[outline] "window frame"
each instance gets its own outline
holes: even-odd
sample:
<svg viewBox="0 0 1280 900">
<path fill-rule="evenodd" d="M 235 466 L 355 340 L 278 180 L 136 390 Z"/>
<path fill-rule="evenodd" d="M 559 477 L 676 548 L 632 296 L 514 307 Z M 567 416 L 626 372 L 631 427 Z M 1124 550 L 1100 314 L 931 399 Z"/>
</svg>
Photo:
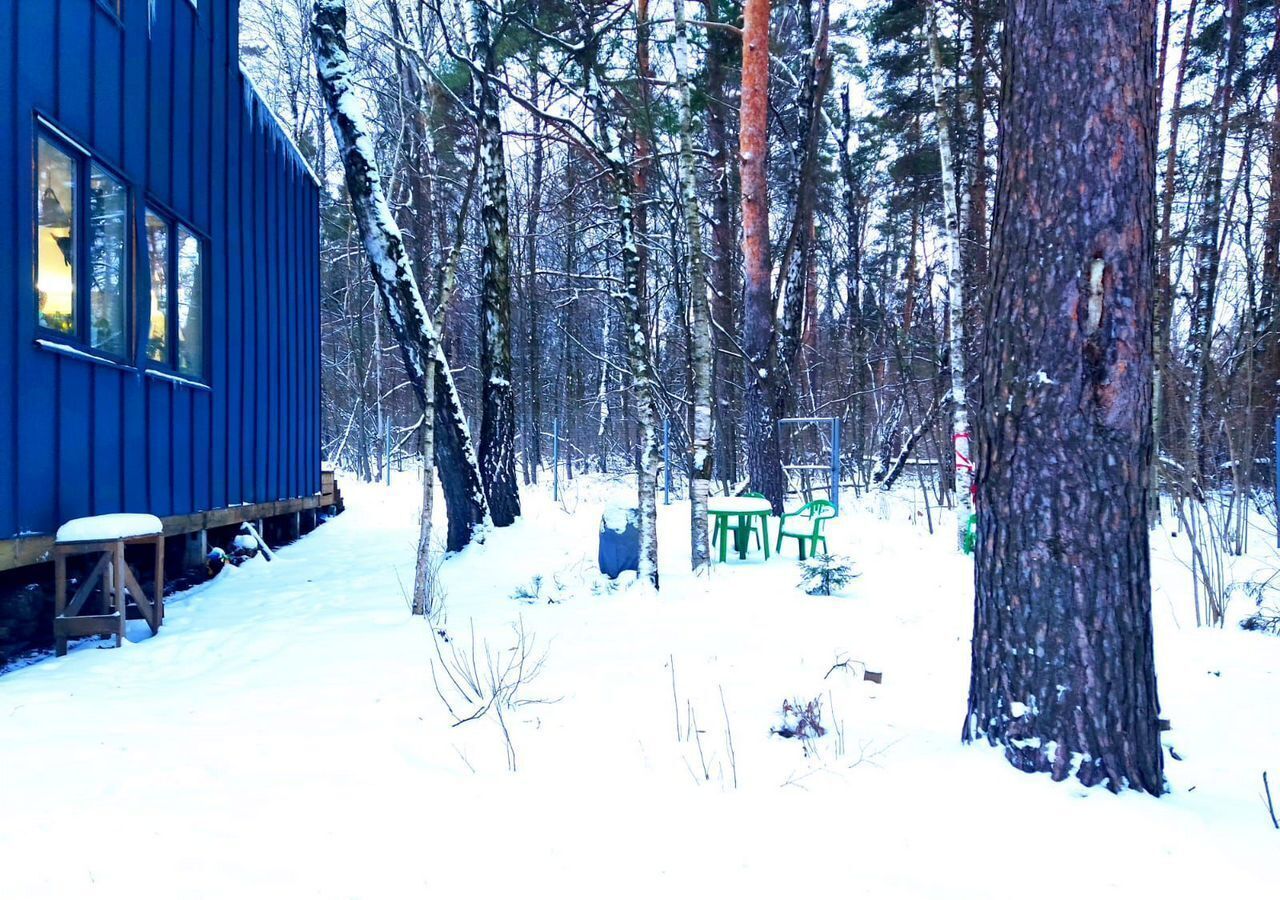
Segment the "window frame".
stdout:
<svg viewBox="0 0 1280 900">
<path fill-rule="evenodd" d="M 136 349 L 136 320 L 132 295 L 134 288 L 133 270 L 135 194 L 131 183 L 117 166 L 97 155 L 45 116 L 36 114 L 33 129 L 31 155 L 32 270 L 31 309 L 37 339 L 70 346 L 115 364 L 130 366 Z M 71 159 L 75 168 L 72 226 L 73 252 L 72 266 L 74 294 L 72 331 L 68 332 L 46 327 L 39 322 L 39 297 L 37 285 L 39 278 L 39 150 L 42 139 Z M 90 184 L 94 165 L 123 189 L 125 198 L 125 219 L 121 301 L 125 341 L 123 354 L 93 346 L 91 330 L 92 307 L 90 249 Z"/>
<path fill-rule="evenodd" d="M 144 350 L 149 337 L 141 341 L 138 349 L 141 366 L 147 370 L 206 386 L 210 385 L 209 368 L 210 340 L 208 306 L 210 278 L 209 253 L 211 242 L 208 236 L 159 200 L 147 194 L 140 211 L 144 230 L 144 239 L 139 242 L 138 269 L 146 271 L 146 291 L 142 290 L 142 278 L 138 278 L 137 303 L 139 309 L 138 328 L 140 332 L 145 315 L 146 335 L 150 335 L 151 290 L 150 241 L 145 239 L 145 220 L 149 213 L 164 222 L 167 236 L 165 261 L 168 291 L 166 314 L 166 335 L 165 358 L 163 362 L 152 359 Z M 178 264 L 179 235 L 183 230 L 197 241 L 200 253 L 200 298 L 201 338 L 200 345 L 201 371 L 197 373 L 184 373 L 179 366 L 179 332 Z"/>
</svg>

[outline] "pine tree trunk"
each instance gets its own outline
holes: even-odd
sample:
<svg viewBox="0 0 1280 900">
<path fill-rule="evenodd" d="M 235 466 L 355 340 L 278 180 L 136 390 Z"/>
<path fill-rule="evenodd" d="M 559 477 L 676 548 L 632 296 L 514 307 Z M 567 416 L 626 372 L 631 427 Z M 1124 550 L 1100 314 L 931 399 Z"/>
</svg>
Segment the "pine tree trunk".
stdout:
<svg viewBox="0 0 1280 900">
<path fill-rule="evenodd" d="M 480 470 L 494 526 L 503 527 L 512 524 L 521 513 L 515 466 L 515 416 L 510 343 L 510 249 L 509 210 L 502 128 L 499 116 L 496 51 L 491 39 L 487 5 L 481 0 L 472 0 L 471 9 L 474 99 L 481 164 L 481 216 L 486 238 L 481 258 L 480 349 L 482 408 L 479 449 Z"/>
<path fill-rule="evenodd" d="M 488 508 L 461 403 L 433 321 L 420 294 L 402 236 L 390 213 L 362 109 L 351 92 L 353 67 L 347 52 L 345 33 L 347 14 L 344 0 L 316 0 L 311 33 L 319 81 L 343 164 L 349 197 L 383 308 L 399 342 L 406 370 L 424 411 L 427 407 L 428 370 L 434 368 L 435 390 L 436 455 L 449 513 L 449 550 L 460 549 L 471 539 L 476 528 L 488 521 Z"/>
<path fill-rule="evenodd" d="M 959 212 L 952 157 L 952 130 L 943 87 L 946 76 L 941 49 L 936 0 L 927 0 L 928 38 L 937 123 L 944 211 L 944 241 L 946 245 L 947 259 L 950 382 L 956 499 L 957 549 L 963 549 L 969 519 L 973 513 L 973 470 L 967 400 L 967 384 L 965 370 L 965 276 L 959 240 Z"/>
<path fill-rule="evenodd" d="M 711 487 L 713 460 L 711 441 L 712 405 L 713 343 L 703 244 L 701 215 L 698 202 L 696 168 L 692 139 L 692 104 L 689 83 L 690 52 L 684 8 L 685 0 L 675 0 L 675 55 L 680 112 L 680 179 L 685 226 L 689 248 L 689 335 L 692 376 L 692 416 L 690 490 L 691 542 L 691 565 L 695 570 L 707 565 L 710 561 L 707 505 Z"/>
<path fill-rule="evenodd" d="M 1146 490 L 1150 475 L 1155 122 L 1153 93 L 1155 0 L 1124 0 L 1104 5 L 1082 0 L 1026 0 L 1010 4 L 1004 33 L 1001 129 L 991 283 L 985 318 L 977 477 L 979 522 L 971 682 L 964 737 L 1002 746 L 1011 764 L 1025 771 L 1160 794 L 1164 784 L 1153 656 Z"/>
<path fill-rule="evenodd" d="M 748 470 L 752 488 L 768 498 L 775 514 L 781 514 L 785 484 L 781 461 L 776 410 L 776 374 L 770 371 L 776 351 L 775 315 L 771 285 L 768 184 L 767 179 L 770 0 L 746 0 L 744 7 L 743 55 L 739 129 L 744 273 L 742 346 L 748 356 L 745 401 Z"/>
<path fill-rule="evenodd" d="M 705 89 L 707 97 L 707 136 L 710 151 L 713 186 L 712 217 L 710 224 L 711 257 L 709 268 L 712 297 L 714 371 L 716 471 L 722 483 L 731 484 L 738 482 L 739 402 L 736 389 L 739 380 L 730 354 L 736 350 L 729 336 L 735 333 L 734 309 L 736 296 L 736 231 L 734 217 L 732 165 L 732 138 L 729 117 L 726 113 L 729 104 L 726 69 L 733 64 L 740 45 L 724 29 L 710 28 L 707 38 Z M 706 0 L 707 20 L 719 21 L 717 0 Z"/>
</svg>

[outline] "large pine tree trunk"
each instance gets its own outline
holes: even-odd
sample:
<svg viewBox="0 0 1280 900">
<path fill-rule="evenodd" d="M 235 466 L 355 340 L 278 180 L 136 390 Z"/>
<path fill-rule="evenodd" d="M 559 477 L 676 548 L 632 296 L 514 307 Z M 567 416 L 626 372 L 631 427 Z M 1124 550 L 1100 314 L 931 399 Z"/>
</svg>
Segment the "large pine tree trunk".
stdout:
<svg viewBox="0 0 1280 900">
<path fill-rule="evenodd" d="M 497 77 L 497 59 L 490 32 L 488 6 L 480 0 L 473 0 L 472 5 L 474 98 L 481 163 L 481 216 L 486 238 L 481 258 L 480 355 L 482 390 L 482 410 L 479 449 L 481 475 L 494 524 L 502 528 L 513 523 L 521 511 L 515 468 L 515 413 L 510 344 L 510 245 L 508 196 L 502 128 L 499 116 L 498 91 L 493 79 Z"/>
<path fill-rule="evenodd" d="M 772 295 L 769 226 L 769 200 L 767 176 L 770 0 L 746 0 L 744 7 L 743 55 L 739 129 L 744 271 L 742 346 L 748 356 L 745 401 L 748 470 L 752 488 L 768 498 L 776 515 L 781 513 L 785 484 L 781 461 L 776 410 L 777 374 L 770 370 L 776 351 L 775 313 Z"/>
<path fill-rule="evenodd" d="M 692 372 L 692 417 L 690 486 L 691 546 L 691 565 L 695 570 L 707 565 L 710 559 L 707 504 L 711 486 L 713 460 L 711 442 L 712 406 L 713 343 L 702 234 L 702 221 L 698 201 L 696 169 L 692 139 L 692 104 L 689 83 L 690 51 L 684 7 L 685 0 L 675 0 L 675 57 L 680 108 L 680 176 L 684 221 L 689 247 L 689 321 L 690 361 Z"/>
<path fill-rule="evenodd" d="M 936 0 L 928 0 L 928 37 L 941 166 L 941 180 L 944 203 L 944 240 L 947 252 L 947 263 L 950 381 L 956 493 L 957 547 L 963 548 L 969 519 L 973 513 L 973 471 L 968 412 L 965 358 L 965 276 L 959 238 L 959 211 L 952 155 L 952 129 L 944 92 L 946 74 L 942 56 Z"/>
<path fill-rule="evenodd" d="M 390 213 L 362 108 L 351 92 L 353 66 L 347 52 L 345 33 L 347 14 L 345 0 L 316 0 L 311 32 L 319 81 L 343 164 L 349 197 L 384 311 L 399 341 L 406 370 L 423 407 L 427 410 L 428 369 L 434 368 L 436 440 L 435 451 L 449 513 L 449 550 L 461 549 L 470 540 L 476 527 L 488 521 L 488 509 L 461 402 L 433 322 L 420 293 L 402 236 Z"/>
<path fill-rule="evenodd" d="M 1122 0 L 1104 5 L 1083 0 L 1024 0 L 1010 4 L 1004 34 L 1000 146 L 991 281 L 985 319 L 978 455 L 979 539 L 971 683 L 964 737 L 997 743 L 1018 769 L 1160 794 L 1164 785 L 1153 654 L 1146 490 L 1150 474 L 1155 121 L 1153 92 L 1155 0 Z"/>
</svg>

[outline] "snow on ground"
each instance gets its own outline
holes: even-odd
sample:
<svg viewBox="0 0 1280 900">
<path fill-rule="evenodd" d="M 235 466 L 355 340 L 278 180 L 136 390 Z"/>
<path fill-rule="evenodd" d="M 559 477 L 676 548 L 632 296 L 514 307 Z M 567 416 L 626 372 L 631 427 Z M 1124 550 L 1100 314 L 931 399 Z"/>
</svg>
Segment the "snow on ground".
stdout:
<svg viewBox="0 0 1280 900">
<path fill-rule="evenodd" d="M 798 591 L 794 544 L 772 560 L 733 561 L 700 578 L 687 573 L 687 504 L 660 508 L 662 593 L 607 588 L 594 572 L 595 535 L 606 502 L 629 498 L 629 481 L 573 480 L 559 505 L 541 488 L 525 492 L 525 518 L 443 563 L 445 658 L 508 659 L 518 622 L 546 663 L 516 697 L 529 702 L 505 713 L 516 769 L 494 714 L 454 727 L 431 675 L 454 702 L 427 624 L 408 615 L 418 491 L 407 477 L 388 489 L 343 482 L 350 510 L 301 541 L 169 601 L 165 625 L 156 639 L 135 622 L 122 649 L 98 649 L 93 643 L 0 677 L 0 897 L 420 897 L 439 889 L 470 897 L 771 896 L 795 893 L 855 897 L 1273 897 L 1279 840 L 1261 799 L 1261 771 L 1280 774 L 1280 638 L 1192 627 L 1187 573 L 1165 531 L 1156 538 L 1157 671 L 1170 743 L 1184 760 L 1168 762 L 1171 796 L 1113 795 L 1014 771 L 992 748 L 960 745 L 972 611 L 970 563 L 951 549 L 954 531 L 945 519 L 932 536 L 909 497 L 848 499 L 831 531 L 831 550 L 851 555 L 861 576 L 839 597 L 810 597 Z M 825 735 L 809 747 L 771 734 L 783 701 L 821 699 Z M 856 665 L 828 672 L 841 660 L 862 661 L 885 676 L 881 685 L 861 680 Z M 1275 570 L 1275 552 L 1261 548 L 1249 564 Z"/>
</svg>

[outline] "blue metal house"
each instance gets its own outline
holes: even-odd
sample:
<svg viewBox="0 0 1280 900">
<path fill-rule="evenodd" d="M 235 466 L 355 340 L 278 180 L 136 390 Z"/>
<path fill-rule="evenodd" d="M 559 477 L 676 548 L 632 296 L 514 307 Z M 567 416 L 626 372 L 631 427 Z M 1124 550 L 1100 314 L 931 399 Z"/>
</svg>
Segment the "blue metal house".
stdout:
<svg viewBox="0 0 1280 900">
<path fill-rule="evenodd" d="M 3 0 L 0 4 L 0 570 L 41 561 L 57 526 L 70 518 L 123 511 L 155 513 L 171 535 L 314 508 L 321 504 L 319 331 L 318 186 L 315 177 L 238 67 L 238 0 Z"/>
</svg>

